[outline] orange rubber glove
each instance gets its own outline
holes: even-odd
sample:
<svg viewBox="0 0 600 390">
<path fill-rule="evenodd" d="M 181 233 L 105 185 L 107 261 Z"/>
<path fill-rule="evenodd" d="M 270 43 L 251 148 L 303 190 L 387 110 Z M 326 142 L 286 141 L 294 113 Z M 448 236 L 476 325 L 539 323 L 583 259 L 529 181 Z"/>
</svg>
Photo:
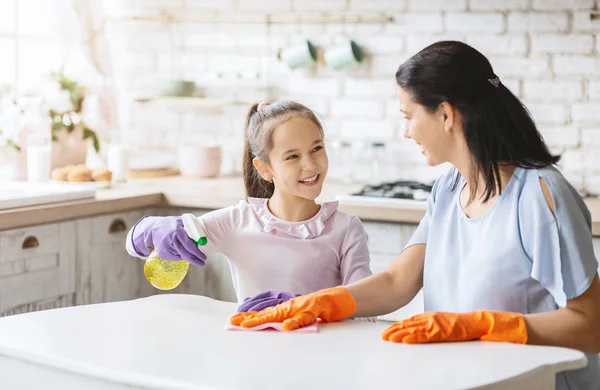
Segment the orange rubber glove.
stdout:
<svg viewBox="0 0 600 390">
<path fill-rule="evenodd" d="M 325 289 L 309 294 L 297 297 L 285 302 L 258 312 L 253 312 L 239 313 L 231 317 L 230 322 L 233 325 L 245 327 L 252 327 L 271 322 L 282 322 L 283 329 L 288 330 L 292 330 L 312 324 L 319 318 L 326 322 L 333 322 L 341 320 L 351 316 L 356 310 L 356 303 L 350 292 L 344 287 L 337 287 Z"/>
<path fill-rule="evenodd" d="M 476 311 L 467 313 L 432 312 L 420 314 L 392 325 L 385 329 L 381 337 L 387 341 L 409 343 L 423 343 L 476 340 L 509 342 L 523 344 L 527 342 L 527 330 L 524 316 L 517 313 L 485 311 Z"/>
</svg>

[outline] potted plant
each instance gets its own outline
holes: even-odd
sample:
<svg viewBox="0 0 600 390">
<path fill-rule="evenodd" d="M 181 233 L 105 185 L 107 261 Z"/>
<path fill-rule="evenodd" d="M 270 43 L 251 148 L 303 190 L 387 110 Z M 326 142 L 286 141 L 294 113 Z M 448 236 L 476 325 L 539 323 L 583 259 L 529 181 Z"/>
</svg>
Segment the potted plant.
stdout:
<svg viewBox="0 0 600 390">
<path fill-rule="evenodd" d="M 83 111 L 87 88 L 59 72 L 52 74 L 52 78 L 57 84 L 54 95 L 49 99 L 47 112 L 51 121 L 51 131 L 53 143 L 52 158 L 52 168 L 70 165 L 84 164 L 86 160 L 89 139 L 97 153 L 100 149 L 100 143 L 96 132 L 89 127 L 83 120 Z"/>
</svg>

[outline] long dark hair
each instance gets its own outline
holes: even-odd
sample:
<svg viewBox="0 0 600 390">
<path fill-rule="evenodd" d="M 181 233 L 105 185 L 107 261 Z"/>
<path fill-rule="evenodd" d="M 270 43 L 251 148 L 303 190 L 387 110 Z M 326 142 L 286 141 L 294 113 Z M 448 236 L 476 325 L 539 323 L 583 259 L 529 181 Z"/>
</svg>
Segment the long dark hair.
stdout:
<svg viewBox="0 0 600 390">
<path fill-rule="evenodd" d="M 397 84 L 408 92 L 414 101 L 424 106 L 431 112 L 435 112 L 442 102 L 447 102 L 460 111 L 463 119 L 464 136 L 473 157 L 473 181 L 475 188 L 471 188 L 470 201 L 474 199 L 477 188 L 477 179 L 481 174 L 485 179 L 484 203 L 499 190 L 500 181 L 499 164 L 506 164 L 528 168 L 542 168 L 559 162 L 560 156 L 551 154 L 526 107 L 522 103 L 509 89 L 504 86 L 486 57 L 474 48 L 462 42 L 454 41 L 440 41 L 425 48 L 400 65 L 395 75 Z M 459 180 L 457 175 L 454 188 Z"/>
<path fill-rule="evenodd" d="M 313 111 L 301 104 L 290 101 L 279 101 L 262 107 L 258 110 L 259 104 L 253 104 L 250 108 L 246 118 L 244 135 L 243 176 L 246 193 L 246 197 L 265 198 L 269 198 L 273 195 L 275 187 L 274 182 L 269 182 L 263 179 L 256 170 L 253 164 L 253 159 L 256 157 L 268 164 L 269 162 L 268 154 L 272 148 L 272 143 L 271 139 L 272 133 L 276 126 L 288 120 L 294 116 L 302 116 L 314 122 L 319 129 L 323 137 L 323 129 L 321 123 Z"/>
</svg>

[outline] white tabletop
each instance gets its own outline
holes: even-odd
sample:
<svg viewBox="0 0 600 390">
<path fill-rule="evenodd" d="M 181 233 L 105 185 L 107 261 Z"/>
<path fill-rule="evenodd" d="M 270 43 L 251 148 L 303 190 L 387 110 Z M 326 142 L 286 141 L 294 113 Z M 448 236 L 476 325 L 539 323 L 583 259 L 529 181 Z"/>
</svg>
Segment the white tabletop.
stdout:
<svg viewBox="0 0 600 390">
<path fill-rule="evenodd" d="M 544 370 L 547 377 L 559 371 L 581 368 L 586 364 L 585 355 L 578 351 L 560 348 L 477 342 L 416 345 L 397 344 L 382 341 L 379 334 L 388 324 L 353 321 L 319 325 L 319 332 L 315 334 L 224 331 L 228 318 L 235 310 L 235 305 L 198 296 L 172 294 L 131 301 L 74 307 L 0 318 L 0 357 L 5 356 L 104 380 L 151 389 L 309 389 L 322 388 L 361 389 L 369 388 L 438 389 L 481 388 L 516 378 L 537 376 Z"/>
</svg>

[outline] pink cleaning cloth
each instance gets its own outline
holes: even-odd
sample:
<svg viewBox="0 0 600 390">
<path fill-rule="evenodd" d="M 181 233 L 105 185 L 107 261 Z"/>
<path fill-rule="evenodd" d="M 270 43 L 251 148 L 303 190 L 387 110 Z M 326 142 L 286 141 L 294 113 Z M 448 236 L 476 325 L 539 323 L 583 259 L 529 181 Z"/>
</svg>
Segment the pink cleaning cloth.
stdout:
<svg viewBox="0 0 600 390">
<path fill-rule="evenodd" d="M 316 321 L 310 325 L 306 327 L 299 328 L 295 330 L 291 331 L 286 331 L 282 328 L 281 323 L 277 322 L 271 322 L 273 323 L 268 323 L 249 328 L 227 324 L 226 330 L 231 331 L 275 331 L 286 332 L 309 333 L 318 333 L 318 325 Z"/>
</svg>

